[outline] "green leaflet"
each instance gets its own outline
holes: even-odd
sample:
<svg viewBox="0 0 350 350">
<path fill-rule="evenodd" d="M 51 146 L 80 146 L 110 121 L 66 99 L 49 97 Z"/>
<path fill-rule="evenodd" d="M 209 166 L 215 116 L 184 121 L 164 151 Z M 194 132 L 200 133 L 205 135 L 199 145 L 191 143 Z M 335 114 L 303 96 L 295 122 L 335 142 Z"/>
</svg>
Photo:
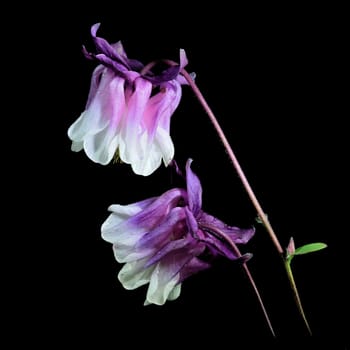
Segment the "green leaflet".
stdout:
<svg viewBox="0 0 350 350">
<path fill-rule="evenodd" d="M 327 247 L 328 246 L 324 243 L 309 243 L 311 244 L 307 244 L 295 249 L 295 251 L 293 255 L 300 255 L 309 253 L 321 250 Z"/>
</svg>

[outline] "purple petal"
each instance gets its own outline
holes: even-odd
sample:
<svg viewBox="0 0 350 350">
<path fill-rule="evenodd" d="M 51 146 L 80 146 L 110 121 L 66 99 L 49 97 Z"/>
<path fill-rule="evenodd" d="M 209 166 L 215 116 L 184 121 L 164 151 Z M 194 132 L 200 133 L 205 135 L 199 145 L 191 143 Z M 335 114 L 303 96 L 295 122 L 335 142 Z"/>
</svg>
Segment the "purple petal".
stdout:
<svg viewBox="0 0 350 350">
<path fill-rule="evenodd" d="M 169 242 L 167 246 L 166 246 L 147 262 L 145 269 L 153 264 L 160 263 L 163 268 L 169 271 L 169 278 L 171 278 L 184 268 L 193 258 L 201 254 L 205 250 L 205 245 L 201 243 L 194 241 L 191 237 L 187 237 L 176 241 Z M 184 276 L 189 275 L 191 271 L 196 266 L 189 266 L 188 271 L 184 270 Z M 199 264 L 197 264 L 197 268 L 199 268 Z"/>
<path fill-rule="evenodd" d="M 156 95 L 152 96 L 148 102 L 144 116 L 143 120 L 143 124 L 147 130 L 151 140 L 152 140 L 159 126 L 167 132 L 170 132 L 170 121 L 172 116 L 174 112 L 178 106 L 181 98 L 181 87 L 179 83 L 175 81 L 176 82 L 170 82 L 163 84 L 160 91 Z"/>
<path fill-rule="evenodd" d="M 183 251 L 185 247 L 187 248 L 191 248 L 191 247 L 195 242 L 192 238 L 188 236 L 188 237 L 172 241 L 168 243 L 161 249 L 149 259 L 145 266 L 145 268 L 146 268 L 158 262 L 167 255 L 169 254 L 169 258 L 170 260 L 170 255 L 175 264 L 175 258 L 178 253 Z"/>
<path fill-rule="evenodd" d="M 237 259 L 238 257 L 227 238 L 220 235 L 221 234 L 214 229 L 216 228 L 211 229 L 207 227 L 205 228 L 203 227 L 199 228 L 197 221 L 192 212 L 185 206 L 186 217 L 186 221 L 190 232 L 193 237 L 199 241 L 204 242 L 208 247 L 214 256 L 219 254 L 225 256 L 230 259 L 233 260 Z"/>
<path fill-rule="evenodd" d="M 180 283 L 180 279 L 183 279 L 192 274 L 208 266 L 204 265 L 193 259 L 196 256 L 202 253 L 205 247 L 204 245 L 194 242 L 194 244 L 190 243 L 181 248 L 174 250 L 172 250 L 161 259 L 157 264 L 152 275 L 147 295 L 147 301 L 162 305 L 164 303 L 171 290 Z"/>
<path fill-rule="evenodd" d="M 180 282 L 184 281 L 186 279 L 192 275 L 198 272 L 206 269 L 210 267 L 211 266 L 209 263 L 202 261 L 196 257 L 194 257 L 189 261 L 181 268 L 180 273 Z"/>
<path fill-rule="evenodd" d="M 183 69 L 188 63 L 188 61 L 185 50 L 184 49 L 180 49 L 180 60 L 179 73 L 176 79 L 181 85 L 187 85 L 189 84 L 185 77 L 181 74 L 181 72 Z M 190 73 L 191 78 L 194 80 L 195 78 L 195 73 Z"/>
<path fill-rule="evenodd" d="M 130 69 L 124 49 L 119 53 L 115 48 L 104 39 L 96 36 L 97 31 L 100 27 L 100 23 L 95 23 L 91 28 L 91 34 L 97 50 L 98 52 L 103 54 L 111 59 L 116 61 L 118 62 L 128 69 Z"/>
<path fill-rule="evenodd" d="M 155 76 L 145 75 L 144 78 L 151 82 L 151 83 L 155 85 L 159 85 L 162 83 L 173 80 L 176 78 L 179 73 L 180 69 L 180 66 L 176 65 L 178 66 L 172 66 L 166 69 L 162 72 L 159 74 Z"/>
<path fill-rule="evenodd" d="M 175 159 L 173 159 L 170 163 L 169 165 L 175 169 L 176 175 L 177 173 L 180 177 L 184 177 L 182 172 L 177 163 Z"/>
<path fill-rule="evenodd" d="M 178 65 L 171 66 L 169 67 L 159 74 L 154 76 L 146 74 L 144 77 L 155 85 L 159 85 L 165 82 L 168 82 L 177 78 L 183 68 L 188 64 L 188 60 L 185 51 L 186 50 L 180 49 L 180 64 Z"/>
<path fill-rule="evenodd" d="M 184 209 L 180 207 L 176 207 L 169 212 L 164 221 L 158 226 L 144 235 L 140 240 L 135 247 L 137 250 L 158 248 L 162 246 L 171 239 L 177 239 L 182 237 L 187 232 L 185 222 L 185 214 Z"/>
<path fill-rule="evenodd" d="M 111 213 L 107 219 L 106 219 L 101 228 L 102 238 L 107 241 L 111 243 L 119 243 L 123 240 L 123 236 L 128 239 L 133 235 L 134 235 L 134 231 L 138 231 L 141 231 L 141 235 L 148 231 L 146 226 L 146 228 L 139 226 L 131 225 L 133 226 L 128 225 L 131 218 L 132 218 L 150 206 L 160 197 L 154 197 L 145 200 L 127 205 L 111 205 L 108 209 Z M 136 241 L 139 240 L 138 232 L 137 233 Z"/>
<path fill-rule="evenodd" d="M 119 56 L 120 54 L 121 59 L 125 62 L 129 61 L 121 41 L 119 41 L 117 42 L 111 45 L 111 46 L 114 52 L 116 52 Z"/>
<path fill-rule="evenodd" d="M 244 244 L 248 242 L 251 239 L 255 232 L 255 227 L 244 229 L 232 226 L 229 226 L 220 220 L 204 212 L 202 212 L 198 215 L 197 219 L 200 225 L 202 224 L 205 226 L 213 227 L 222 232 L 226 235 L 230 237 L 235 243 Z"/>
<path fill-rule="evenodd" d="M 124 77 L 123 72 L 124 74 L 129 71 L 125 66 L 117 62 L 111 58 L 106 55 L 102 53 L 98 54 L 93 56 L 100 62 L 100 63 L 109 68 L 113 70 L 116 74 L 120 74 Z"/>
<path fill-rule="evenodd" d="M 195 239 L 199 239 L 204 238 L 201 236 L 200 238 L 199 235 L 198 235 L 200 231 L 198 228 L 198 224 L 196 219 L 193 214 L 189 209 L 186 205 L 185 209 L 186 217 L 186 221 L 188 228 L 189 232 Z"/>
<path fill-rule="evenodd" d="M 101 79 L 101 76 L 105 68 L 103 65 L 100 65 L 96 67 L 92 74 L 91 82 L 90 86 L 90 90 L 88 96 L 88 98 L 85 109 L 87 109 L 90 105 L 95 96 L 98 89 L 99 84 Z"/>
<path fill-rule="evenodd" d="M 103 130 L 90 135 L 86 135 L 84 142 L 84 149 L 89 158 L 95 162 L 105 165 L 111 161 L 118 147 L 120 135 L 119 135 L 123 119 L 124 112 L 126 108 L 124 90 L 125 81 L 122 77 L 115 76 L 103 92 L 102 90 L 98 98 L 103 98 L 103 103 L 101 103 L 101 114 L 108 118 L 109 122 Z"/>
<path fill-rule="evenodd" d="M 195 217 L 199 213 L 202 206 L 202 189 L 201 184 L 198 178 L 192 171 L 190 167 L 193 159 L 189 159 L 186 164 L 186 176 L 187 188 L 189 207 Z"/>
<path fill-rule="evenodd" d="M 182 70 L 188 63 L 188 61 L 186 53 L 184 49 L 180 49 L 180 70 Z"/>
<path fill-rule="evenodd" d="M 144 65 L 144 64 L 139 61 L 135 59 L 128 59 L 128 62 L 131 69 L 135 71 L 141 71 L 143 69 Z"/>
<path fill-rule="evenodd" d="M 239 258 L 239 257 L 233 248 L 230 244 L 230 243 L 226 238 L 219 235 L 215 230 L 211 230 L 202 228 L 204 234 L 203 236 L 205 237 L 201 238 L 201 241 L 204 242 L 212 252 L 215 257 L 218 253 L 219 254 L 226 257 L 231 260 L 235 260 Z"/>
<path fill-rule="evenodd" d="M 159 197 L 154 201 L 147 207 L 142 211 L 133 217 L 128 220 L 130 225 L 140 226 L 140 225 L 148 229 L 147 232 L 155 228 L 155 226 L 162 222 L 171 209 L 177 206 L 178 202 L 186 197 L 186 192 L 182 189 L 176 188 L 166 192 Z"/>
<path fill-rule="evenodd" d="M 96 86 L 93 86 L 91 94 L 92 98 L 87 109 L 83 112 L 77 120 L 72 124 L 68 130 L 68 135 L 71 140 L 79 143 L 83 142 L 85 144 L 86 139 L 90 136 L 98 133 L 107 127 L 110 122 L 110 113 L 113 108 L 113 104 L 110 98 L 110 85 L 114 77 L 113 73 L 107 70 L 105 75 L 98 71 L 97 76 L 92 80 L 100 78 L 97 89 L 95 90 Z"/>
</svg>

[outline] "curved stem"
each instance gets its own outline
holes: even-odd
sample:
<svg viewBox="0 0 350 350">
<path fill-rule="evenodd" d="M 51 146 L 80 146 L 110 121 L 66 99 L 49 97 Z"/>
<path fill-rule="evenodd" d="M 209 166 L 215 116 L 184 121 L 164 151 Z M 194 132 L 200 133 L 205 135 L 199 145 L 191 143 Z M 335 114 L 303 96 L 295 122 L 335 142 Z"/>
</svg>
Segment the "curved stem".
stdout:
<svg viewBox="0 0 350 350">
<path fill-rule="evenodd" d="M 228 155 L 252 203 L 255 208 L 262 223 L 269 235 L 277 251 L 283 260 L 287 274 L 295 299 L 299 311 L 303 319 L 305 325 L 311 336 L 311 330 L 305 316 L 301 302 L 292 273 L 288 270 L 286 265 L 282 247 L 271 225 L 245 175 L 225 135 L 214 114 L 199 89 L 190 75 L 184 68 L 181 72 L 185 78 L 208 115 Z"/>
<path fill-rule="evenodd" d="M 251 284 L 256 295 L 261 308 L 263 312 L 264 316 L 269 328 L 271 333 L 272 333 L 273 337 L 276 337 L 273 327 L 267 312 L 260 294 L 255 282 L 248 267 L 246 262 L 243 262 L 243 267 Z M 203 228 L 207 228 L 211 231 L 216 231 L 221 237 L 225 239 L 225 240 L 231 247 L 233 251 L 234 251 L 238 258 L 242 258 L 242 255 L 239 249 L 232 239 L 226 234 L 222 231 L 220 230 L 216 227 L 209 227 L 209 225 L 205 225 L 201 222 L 201 227 Z"/>
</svg>

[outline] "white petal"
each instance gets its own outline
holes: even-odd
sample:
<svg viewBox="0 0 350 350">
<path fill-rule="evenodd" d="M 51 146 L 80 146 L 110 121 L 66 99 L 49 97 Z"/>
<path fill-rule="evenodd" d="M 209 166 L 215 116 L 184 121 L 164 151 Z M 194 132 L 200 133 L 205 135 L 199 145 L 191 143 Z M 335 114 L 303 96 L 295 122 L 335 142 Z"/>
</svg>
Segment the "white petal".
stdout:
<svg viewBox="0 0 350 350">
<path fill-rule="evenodd" d="M 132 152 L 133 155 L 130 163 L 134 172 L 139 175 L 147 176 L 151 174 L 161 166 L 162 158 L 166 167 L 174 157 L 174 146 L 170 136 L 168 132 L 162 128 L 158 128 L 157 132 L 153 141 L 151 143 L 148 139 L 147 133 L 145 131 L 139 139 L 137 145 L 136 143 L 133 145 L 138 147 L 133 150 L 129 147 L 129 152 Z"/>
<path fill-rule="evenodd" d="M 139 175 L 147 176 L 153 173 L 161 164 L 162 155 L 160 151 L 153 141 L 151 144 L 145 131 L 140 138 L 137 146 L 137 151 L 135 150 L 131 165 L 134 172 Z"/>
<path fill-rule="evenodd" d="M 122 284 L 124 288 L 130 290 L 135 289 L 149 282 L 154 268 L 153 266 L 146 269 L 143 268 L 146 263 L 147 259 L 143 259 L 134 262 L 130 262 L 124 265 L 120 271 L 118 275 L 118 279 Z"/>
<path fill-rule="evenodd" d="M 142 235 L 146 233 L 144 227 L 133 225 L 129 225 L 128 222 L 123 221 L 114 225 L 113 223 L 115 216 L 114 214 L 111 214 L 103 225 L 101 231 L 103 239 L 108 242 L 119 245 L 130 246 L 135 244 L 140 239 Z M 118 218 L 115 220 L 118 222 Z"/>
<path fill-rule="evenodd" d="M 71 150 L 75 152 L 78 152 L 82 150 L 83 148 L 83 142 L 79 142 L 73 141 L 71 146 Z"/>
<path fill-rule="evenodd" d="M 97 163 L 104 165 L 108 164 L 112 159 L 118 147 L 118 135 L 116 134 L 116 130 L 111 129 L 107 126 L 105 129 L 94 135 L 91 135 L 85 138 L 84 143 L 84 148 L 86 153 L 90 159 Z"/>
<path fill-rule="evenodd" d="M 170 133 L 161 128 L 158 128 L 157 133 L 155 139 L 155 141 L 159 150 L 161 153 L 165 166 L 166 166 L 170 163 L 174 156 L 174 152 L 175 152 L 173 143 L 169 134 Z"/>
<path fill-rule="evenodd" d="M 82 142 L 86 136 L 90 134 L 94 134 L 98 132 L 106 127 L 108 123 L 107 119 L 102 118 L 101 113 L 101 109 L 99 101 L 94 101 L 88 109 L 84 111 L 76 121 L 72 124 L 68 130 L 68 135 L 71 140 L 78 142 Z"/>
<path fill-rule="evenodd" d="M 171 292 L 170 292 L 167 300 L 168 300 L 172 301 L 177 299 L 180 295 L 181 291 L 181 283 L 180 283 L 178 284 L 177 284 Z M 144 303 L 144 306 L 151 305 L 151 302 L 150 302 L 146 299 Z"/>
<path fill-rule="evenodd" d="M 104 104 L 109 92 L 108 86 L 113 78 L 113 74 L 106 69 L 101 76 L 101 80 L 97 90 L 91 102 L 87 108 L 80 116 L 70 127 L 68 130 L 68 134 L 69 138 L 73 141 L 82 142 L 87 135 L 93 135 L 97 133 L 105 128 L 109 122 L 108 118 L 103 114 L 105 108 Z"/>
<path fill-rule="evenodd" d="M 125 110 L 124 79 L 119 77 L 114 77 L 106 87 L 100 97 L 101 109 L 101 113 L 104 119 L 108 120 L 108 125 L 103 129 L 98 132 L 91 133 L 84 138 L 84 148 L 89 158 L 98 163 L 105 165 L 109 163 L 113 157 L 117 149 L 119 140 L 119 133 L 123 116 Z"/>
<path fill-rule="evenodd" d="M 142 232 L 139 236 L 135 235 L 130 238 L 122 240 L 120 239 L 116 240 L 117 242 L 113 244 L 113 250 L 115 259 L 120 263 L 125 263 L 130 262 L 141 259 L 152 254 L 156 251 L 157 247 L 150 247 L 139 249 L 135 248 L 137 241 L 139 241 L 140 237 L 147 232 Z"/>
<path fill-rule="evenodd" d="M 135 89 L 127 103 L 128 107 L 125 116 L 125 123 L 120 132 L 119 154 L 122 161 L 128 164 L 133 164 L 145 158 L 145 147 L 148 141 L 147 135 L 142 132 L 142 121 L 145 110 L 152 91 L 152 84 L 142 78 L 135 80 Z"/>
<path fill-rule="evenodd" d="M 178 283 L 170 293 L 169 292 L 168 300 L 173 300 L 177 299 L 180 295 L 181 291 L 181 283 Z"/>
<path fill-rule="evenodd" d="M 102 238 L 108 242 L 112 243 L 129 244 L 133 244 L 140 238 L 140 234 L 144 232 L 144 228 L 137 226 L 131 226 L 126 223 L 127 219 L 137 214 L 142 210 L 149 205 L 156 199 L 151 198 L 146 200 L 138 202 L 128 205 L 113 205 L 109 207 L 109 211 L 113 211 L 112 212 L 102 225 L 101 230 Z"/>
<path fill-rule="evenodd" d="M 149 287 L 147 293 L 146 300 L 150 303 L 159 305 L 163 305 L 166 301 L 168 297 L 178 283 L 179 279 L 179 274 L 177 274 L 173 277 L 169 279 L 169 270 L 161 268 L 161 264 L 159 262 L 154 269 L 152 273 L 150 282 Z M 177 292 L 175 291 L 175 297 Z"/>
</svg>

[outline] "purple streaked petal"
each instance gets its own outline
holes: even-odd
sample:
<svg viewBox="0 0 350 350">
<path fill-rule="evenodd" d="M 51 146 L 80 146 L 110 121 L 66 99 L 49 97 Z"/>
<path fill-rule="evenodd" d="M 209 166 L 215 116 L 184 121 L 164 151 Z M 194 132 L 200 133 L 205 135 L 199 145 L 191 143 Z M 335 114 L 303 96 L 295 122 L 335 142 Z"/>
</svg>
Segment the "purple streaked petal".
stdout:
<svg viewBox="0 0 350 350">
<path fill-rule="evenodd" d="M 158 249 L 171 239 L 177 239 L 183 236 L 187 231 L 185 223 L 185 210 L 181 207 L 177 207 L 172 209 L 166 217 L 164 221 L 158 226 L 144 235 L 136 245 L 135 248 L 137 250 L 145 250 L 151 252 Z"/>
<path fill-rule="evenodd" d="M 158 262 L 164 258 L 165 256 L 169 255 L 168 258 L 173 260 L 173 265 L 180 250 L 181 253 L 186 250 L 189 250 L 197 242 L 189 236 L 184 238 L 172 241 L 171 241 L 158 251 L 149 259 L 145 265 L 145 269 L 146 268 Z M 171 255 L 174 258 L 170 258 Z"/>
<path fill-rule="evenodd" d="M 123 157 L 128 157 L 123 152 L 130 148 L 131 141 L 128 139 L 120 146 L 121 159 L 125 161 L 129 161 L 132 165 L 134 172 L 138 174 L 147 175 L 151 173 L 160 166 L 162 159 L 166 167 L 173 158 L 175 150 L 170 134 L 170 120 L 173 113 L 179 103 L 181 96 L 181 88 L 178 82 L 171 82 L 164 85 L 158 93 L 150 98 L 146 105 L 142 118 L 138 119 L 138 126 L 141 130 L 135 146 L 139 150 L 135 153 L 139 158 L 133 157 L 133 162 L 128 158 L 124 159 Z M 130 99 L 129 104 L 133 103 Z"/>
<path fill-rule="evenodd" d="M 220 220 L 204 212 L 201 212 L 197 219 L 199 223 L 205 226 L 209 226 L 221 231 L 232 239 L 235 243 L 244 244 L 248 242 L 251 239 L 255 232 L 255 227 L 244 229 L 232 226 L 229 226 Z"/>
<path fill-rule="evenodd" d="M 160 91 L 149 99 L 142 122 L 143 125 L 152 139 L 156 132 L 158 127 L 160 127 L 169 133 L 170 129 L 170 121 L 171 117 L 178 106 L 181 98 L 181 86 L 177 81 L 173 82 L 164 83 L 161 87 Z"/>
<path fill-rule="evenodd" d="M 137 214 L 143 210 L 144 210 L 157 200 L 160 197 L 153 197 L 140 201 L 127 205 L 122 205 L 116 204 L 110 205 L 107 210 L 117 215 L 123 220 L 128 219 L 128 218 Z"/>
<path fill-rule="evenodd" d="M 137 241 L 131 239 L 130 235 L 133 235 L 133 231 L 129 231 L 129 236 L 122 239 L 120 234 L 114 241 L 113 249 L 115 257 L 118 262 L 129 262 L 141 259 L 154 254 L 164 246 L 168 242 L 172 239 L 176 238 L 179 236 L 183 236 L 185 230 L 184 219 L 184 213 L 182 208 L 174 208 L 165 219 L 165 221 L 161 223 L 152 230 L 143 234 L 135 236 Z"/>
<path fill-rule="evenodd" d="M 84 140 L 84 149 L 89 158 L 95 162 L 104 165 L 108 164 L 112 159 L 118 147 L 119 141 L 119 136 L 118 134 L 120 129 L 123 116 L 126 106 L 124 92 L 124 79 L 116 76 L 109 84 L 104 92 L 105 96 L 101 114 L 109 116 L 109 122 L 104 129 L 92 135 L 87 136 Z"/>
<path fill-rule="evenodd" d="M 130 229 L 127 224 L 130 219 L 152 205 L 159 197 L 153 197 L 145 200 L 127 205 L 112 205 L 107 209 L 112 212 L 102 225 L 101 230 L 102 238 L 107 241 L 111 243 L 119 242 L 121 234 L 125 234 L 125 230 L 127 230 L 126 235 L 130 236 Z"/>
<path fill-rule="evenodd" d="M 153 271 L 147 295 L 147 301 L 154 304 L 162 305 L 168 299 L 171 292 L 180 281 L 182 271 L 195 256 L 200 254 L 205 248 L 203 244 L 198 244 L 196 241 L 181 248 L 172 251 L 166 255 L 158 262 Z M 188 270 L 189 271 L 184 270 L 184 276 L 192 271 Z"/>
<path fill-rule="evenodd" d="M 201 260 L 196 257 L 194 257 L 182 267 L 180 271 L 180 278 L 179 282 L 183 281 L 192 275 L 197 273 L 208 268 L 210 268 L 210 264 Z"/>
<path fill-rule="evenodd" d="M 152 84 L 142 78 L 136 78 L 134 84 L 135 89 L 128 101 L 128 110 L 126 118 L 126 124 L 123 133 L 124 142 L 121 143 L 119 151 L 121 160 L 129 164 L 141 161 L 144 156 L 142 146 L 140 142 L 140 137 L 142 133 L 142 120 L 152 89 Z"/>
<path fill-rule="evenodd" d="M 186 197 L 186 193 L 183 189 L 177 188 L 169 190 L 160 196 L 147 207 L 135 216 L 131 217 L 128 223 L 135 226 L 142 226 L 147 228 L 147 233 L 156 226 L 163 221 L 166 216 L 170 211 L 172 209 L 177 206 L 178 202 Z"/>
<path fill-rule="evenodd" d="M 170 162 L 174 155 L 174 146 L 168 131 L 161 126 L 168 124 L 170 125 L 170 120 L 167 124 L 166 119 L 170 119 L 172 109 L 177 101 L 177 96 L 170 91 L 161 95 L 150 98 L 152 88 L 152 84 L 148 81 L 142 78 L 137 78 L 134 83 L 135 89 L 130 96 L 128 100 L 128 112 L 126 118 L 126 123 L 122 132 L 119 148 L 120 158 L 126 163 L 131 164 L 133 171 L 137 174 L 146 176 L 152 173 L 161 165 L 162 158 L 166 166 Z"/>
<path fill-rule="evenodd" d="M 165 92 L 163 92 L 163 97 L 161 101 L 158 105 L 157 120 L 160 127 L 169 132 L 170 130 L 170 120 L 173 114 L 177 108 L 180 102 L 182 94 L 182 89 L 180 84 L 175 80 L 171 81 L 161 84 L 161 90 Z"/>
<path fill-rule="evenodd" d="M 202 206 L 202 189 L 201 184 L 198 178 L 191 169 L 191 167 L 192 159 L 189 159 L 186 164 L 186 176 L 187 188 L 189 207 L 192 212 L 193 212 L 194 216 L 198 215 Z"/>
<path fill-rule="evenodd" d="M 107 241 L 122 247 L 135 245 L 141 238 L 144 235 L 162 223 L 172 208 L 176 207 L 177 203 L 186 195 L 185 191 L 181 189 L 173 189 L 166 192 L 162 195 L 150 201 L 148 206 L 144 206 L 142 210 L 139 210 L 140 207 L 140 203 L 134 203 L 129 210 L 135 210 L 135 214 L 132 216 L 125 216 L 125 218 L 115 212 L 110 215 L 102 226 L 102 238 Z M 118 210 L 118 206 L 113 208 Z"/>
<path fill-rule="evenodd" d="M 85 109 L 87 109 L 90 105 L 92 101 L 95 97 L 96 93 L 97 93 L 99 84 L 100 84 L 101 78 L 103 72 L 106 68 L 102 65 L 98 65 L 93 72 L 92 75 L 90 86 L 90 90 L 89 92 L 87 101 Z"/>
<path fill-rule="evenodd" d="M 76 121 L 72 124 L 68 130 L 68 135 L 71 140 L 77 142 L 81 142 L 89 135 L 93 135 L 104 129 L 109 123 L 108 114 L 113 106 L 112 102 L 110 99 L 109 86 L 115 75 L 107 70 L 103 70 L 101 75 L 99 71 L 95 73 L 101 77 L 98 87 L 96 91 L 94 86 L 92 94 L 94 95 L 91 101 L 88 108 L 84 111 Z M 97 79 L 97 75 L 96 77 L 93 79 Z"/>
</svg>

